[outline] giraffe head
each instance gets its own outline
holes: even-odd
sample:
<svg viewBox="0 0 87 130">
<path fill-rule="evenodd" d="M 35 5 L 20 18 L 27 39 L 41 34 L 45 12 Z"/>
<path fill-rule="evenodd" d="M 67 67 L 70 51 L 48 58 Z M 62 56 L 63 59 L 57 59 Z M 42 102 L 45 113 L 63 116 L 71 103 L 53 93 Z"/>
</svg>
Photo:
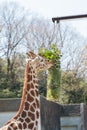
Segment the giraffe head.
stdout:
<svg viewBox="0 0 87 130">
<path fill-rule="evenodd" d="M 34 67 L 36 72 L 43 71 L 41 70 L 46 70 L 52 67 L 53 65 L 53 63 L 41 56 L 37 54 L 35 54 L 32 52 L 28 52 L 27 55 L 27 62 L 30 61 L 31 61 L 31 63 Z"/>
</svg>

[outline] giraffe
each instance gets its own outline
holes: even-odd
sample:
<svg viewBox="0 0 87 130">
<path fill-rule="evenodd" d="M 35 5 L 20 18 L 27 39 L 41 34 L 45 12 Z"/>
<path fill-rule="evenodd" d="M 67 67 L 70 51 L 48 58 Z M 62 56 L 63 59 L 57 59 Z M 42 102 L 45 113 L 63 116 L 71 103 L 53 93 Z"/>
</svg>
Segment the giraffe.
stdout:
<svg viewBox="0 0 87 130">
<path fill-rule="evenodd" d="M 50 68 L 52 65 L 52 63 L 44 58 L 37 54 L 37 55 L 32 52 L 28 52 L 27 55 L 25 74 L 25 78 L 24 83 L 23 92 L 20 106 L 18 111 L 16 115 L 10 120 L 6 123 L 5 123 L 3 127 L 0 128 L 0 130 L 37 130 L 38 123 L 40 112 L 40 104 L 38 92 L 38 84 L 37 73 L 42 70 L 46 70 Z"/>
</svg>

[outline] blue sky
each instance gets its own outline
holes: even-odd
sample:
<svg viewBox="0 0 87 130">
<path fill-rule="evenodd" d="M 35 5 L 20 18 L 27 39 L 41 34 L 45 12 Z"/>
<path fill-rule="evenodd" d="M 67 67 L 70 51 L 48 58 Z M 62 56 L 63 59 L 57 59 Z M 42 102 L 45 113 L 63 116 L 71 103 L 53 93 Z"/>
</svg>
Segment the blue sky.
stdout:
<svg viewBox="0 0 87 130">
<path fill-rule="evenodd" d="M 42 16 L 51 20 L 52 17 L 61 16 L 73 15 L 82 14 L 87 14 L 87 0 L 10 0 L 6 0 L 6 2 L 9 1 L 8 2 L 12 1 L 19 2 L 17 3 L 23 6 L 25 6 L 25 8 L 30 9 L 30 10 L 40 14 Z M 86 35 L 87 33 L 87 19 L 82 20 L 84 19 L 80 20 L 77 20 L 70 22 L 72 25 L 72 26 L 76 27 L 77 30 L 81 32 L 81 34 L 87 37 Z M 0 4 L 4 1 L 4 0 L 0 0 Z"/>
</svg>

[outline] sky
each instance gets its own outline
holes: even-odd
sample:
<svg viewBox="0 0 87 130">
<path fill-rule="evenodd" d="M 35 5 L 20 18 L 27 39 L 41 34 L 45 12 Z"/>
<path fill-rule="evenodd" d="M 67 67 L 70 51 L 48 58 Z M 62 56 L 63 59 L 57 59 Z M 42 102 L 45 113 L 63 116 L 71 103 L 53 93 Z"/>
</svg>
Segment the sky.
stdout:
<svg viewBox="0 0 87 130">
<path fill-rule="evenodd" d="M 32 11 L 39 14 L 44 17 L 50 19 L 51 23 L 52 21 L 52 17 L 66 16 L 71 15 L 87 14 L 87 0 L 6 0 L 6 2 L 14 1 L 18 3 L 18 4 L 23 6 L 27 9 L 31 10 Z M 78 19 L 80 20 L 64 21 L 65 22 L 63 23 L 68 22 L 78 30 L 76 31 L 78 31 L 83 35 L 86 37 L 87 37 L 87 19 Z M 4 3 L 4 0 L 0 0 L 0 5 L 3 1 Z"/>
</svg>

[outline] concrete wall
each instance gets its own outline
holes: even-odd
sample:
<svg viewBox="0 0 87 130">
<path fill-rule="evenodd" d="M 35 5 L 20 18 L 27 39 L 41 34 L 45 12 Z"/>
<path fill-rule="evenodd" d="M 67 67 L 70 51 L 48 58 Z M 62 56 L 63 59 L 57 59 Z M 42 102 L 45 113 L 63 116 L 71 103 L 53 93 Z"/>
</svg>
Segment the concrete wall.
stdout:
<svg viewBox="0 0 87 130">
<path fill-rule="evenodd" d="M 64 112 L 61 117 L 60 122 L 61 120 L 61 130 L 87 130 L 84 125 L 84 105 L 82 102 L 81 104 L 67 105 L 63 106 L 63 109 L 62 109 Z"/>
<path fill-rule="evenodd" d="M 40 98 L 40 104 L 41 110 L 39 123 L 38 130 L 60 130 L 60 121 L 61 109 L 61 105 L 58 104 L 50 101 L 47 101 L 45 98 L 41 97 Z M 1 99 L 0 102 L 0 127 L 6 122 L 13 117 L 16 113 L 18 111 L 21 99 Z"/>
<path fill-rule="evenodd" d="M 61 105 L 58 104 L 47 100 L 46 99 L 41 97 L 41 130 L 60 130 L 60 121 L 61 109 Z"/>
<path fill-rule="evenodd" d="M 82 110 L 81 108 L 83 121 L 84 130 L 87 130 L 87 105 L 83 104 L 82 105 Z"/>
<path fill-rule="evenodd" d="M 61 117 L 61 130 L 85 130 L 83 129 L 82 128 L 82 123 L 81 125 L 82 121 L 81 116 L 73 116 L 75 117 L 69 116 L 71 117 Z"/>
<path fill-rule="evenodd" d="M 42 118 L 40 118 L 38 130 L 87 130 L 87 107 L 86 105 L 82 103 L 83 104 L 71 105 L 61 105 L 57 103 L 55 103 L 51 101 L 46 100 L 44 97 L 40 97 L 40 107 L 41 111 L 40 116 Z M 0 127 L 8 120 L 12 118 L 16 113 L 18 111 L 21 99 L 1 99 L 0 102 Z"/>
<path fill-rule="evenodd" d="M 21 99 L 12 99 L 8 98 L 10 99 L 0 99 L 0 112 L 6 112 L 13 111 L 17 111 L 19 108 L 20 103 Z"/>
</svg>

